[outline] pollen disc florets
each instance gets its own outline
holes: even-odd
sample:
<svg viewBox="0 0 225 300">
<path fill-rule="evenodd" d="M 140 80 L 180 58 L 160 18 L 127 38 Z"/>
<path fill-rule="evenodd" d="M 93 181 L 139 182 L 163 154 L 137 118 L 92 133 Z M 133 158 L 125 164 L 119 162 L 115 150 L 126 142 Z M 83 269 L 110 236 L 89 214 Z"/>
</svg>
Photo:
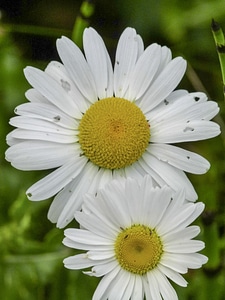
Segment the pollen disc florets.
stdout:
<svg viewBox="0 0 225 300">
<path fill-rule="evenodd" d="M 79 127 L 79 143 L 84 154 L 97 166 L 109 169 L 119 169 L 130 165 L 139 159 L 146 149 L 150 138 L 150 127 L 142 111 L 133 103 L 122 98 L 111 97 L 100 100 L 92 105 L 85 113 L 82 118 Z"/>
<path fill-rule="evenodd" d="M 115 244 L 115 249 L 116 257 L 121 267 L 126 270 L 132 273 L 141 275 L 145 274 L 149 271 L 156 267 L 160 259 L 163 252 L 163 248 L 162 243 L 160 238 L 157 234 L 155 230 L 143 225 L 134 225 L 122 231 L 117 237 Z"/>
</svg>

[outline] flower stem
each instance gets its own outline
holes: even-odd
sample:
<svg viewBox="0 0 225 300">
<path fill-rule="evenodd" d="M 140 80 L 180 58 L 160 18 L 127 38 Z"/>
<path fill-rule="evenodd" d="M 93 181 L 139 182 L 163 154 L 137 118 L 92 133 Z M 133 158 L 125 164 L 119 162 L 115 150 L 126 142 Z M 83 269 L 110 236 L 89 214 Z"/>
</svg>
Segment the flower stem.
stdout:
<svg viewBox="0 0 225 300">
<path fill-rule="evenodd" d="M 92 15 L 93 15 L 94 11 L 94 5 L 93 1 L 89 0 L 84 0 L 81 5 L 79 13 L 75 21 L 75 22 L 72 33 L 72 39 L 81 49 L 82 45 L 82 37 L 84 29 L 88 26 L 90 22 L 89 20 Z"/>
<path fill-rule="evenodd" d="M 224 34 L 221 28 L 219 23 L 213 20 L 212 19 L 211 27 L 214 39 L 216 46 L 220 64 L 221 71 L 222 75 L 223 87 L 224 97 L 225 95 L 225 39 Z"/>
</svg>

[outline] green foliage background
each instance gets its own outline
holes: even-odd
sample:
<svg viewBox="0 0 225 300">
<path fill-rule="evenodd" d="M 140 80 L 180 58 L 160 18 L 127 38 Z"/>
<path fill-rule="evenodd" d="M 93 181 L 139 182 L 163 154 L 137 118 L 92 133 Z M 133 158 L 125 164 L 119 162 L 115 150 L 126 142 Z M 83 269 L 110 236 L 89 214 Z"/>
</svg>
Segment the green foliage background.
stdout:
<svg viewBox="0 0 225 300">
<path fill-rule="evenodd" d="M 2 1 L 0 5 L 1 16 L 0 25 L 0 145 L 0 299 L 15 300 L 55 300 L 59 299 L 74 300 L 83 300 L 90 299 L 98 283 L 98 279 L 83 275 L 81 271 L 66 270 L 62 263 L 63 258 L 76 252 L 62 246 L 63 233 L 47 220 L 46 216 L 51 200 L 39 202 L 31 202 L 26 199 L 25 190 L 46 173 L 40 172 L 23 172 L 15 169 L 3 159 L 6 148 L 5 135 L 13 129 L 8 125 L 8 119 L 14 115 L 14 107 L 26 101 L 23 93 L 30 87 L 23 76 L 23 68 L 28 65 L 36 66 L 43 69 L 50 60 L 58 59 L 55 47 L 55 40 L 63 34 L 71 37 L 75 20 L 82 2 L 73 0 L 37 1 Z M 112 1 L 96 0 L 95 11 L 90 20 L 90 24 L 103 36 L 112 57 L 115 52 L 117 40 L 124 28 L 128 26 L 134 27 L 143 38 L 145 45 L 155 42 L 171 47 L 174 56 L 181 55 L 188 60 L 189 66 L 185 77 L 179 86 L 190 91 L 205 91 L 211 99 L 217 101 L 221 109 L 220 114 L 215 120 L 221 125 L 222 135 L 211 140 L 184 145 L 185 147 L 206 157 L 211 163 L 211 170 L 203 176 L 189 175 L 201 200 L 206 203 L 205 211 L 198 221 L 202 229 L 200 238 L 206 242 L 206 248 L 203 252 L 209 257 L 209 262 L 201 270 L 191 270 L 185 277 L 189 283 L 187 288 L 175 287 L 181 300 L 205 300 L 209 299 L 222 300 L 225 294 L 225 195 L 224 122 L 225 118 L 223 89 L 218 58 L 210 27 L 212 17 L 218 21 L 225 31 L 225 1 L 216 0 L 191 0 L 187 1 L 171 0 L 118 0 Z"/>
</svg>

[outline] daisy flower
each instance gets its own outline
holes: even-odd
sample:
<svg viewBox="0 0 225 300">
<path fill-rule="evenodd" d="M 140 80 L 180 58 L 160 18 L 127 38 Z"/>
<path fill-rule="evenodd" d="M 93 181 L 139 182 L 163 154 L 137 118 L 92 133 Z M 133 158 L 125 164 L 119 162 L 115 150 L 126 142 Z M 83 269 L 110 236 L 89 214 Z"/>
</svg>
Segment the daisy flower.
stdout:
<svg viewBox="0 0 225 300">
<path fill-rule="evenodd" d="M 114 70 L 102 38 L 92 27 L 84 30 L 83 38 L 84 54 L 70 39 L 63 37 L 57 40 L 57 49 L 62 62 L 51 61 L 44 71 L 31 67 L 25 68 L 25 75 L 32 88 L 25 93 L 29 102 L 18 106 L 14 111 L 18 115 L 10 120 L 10 124 L 16 128 L 6 137 L 9 148 L 6 153 L 6 159 L 16 168 L 23 170 L 36 170 L 53 169 L 51 173 L 40 180 L 27 190 L 27 195 L 30 200 L 44 200 L 56 195 L 49 210 L 48 218 L 62 228 L 72 220 L 74 212 L 82 206 L 82 195 L 86 193 L 94 193 L 112 179 L 123 177 L 143 178 L 144 174 L 150 174 L 158 186 L 169 185 L 175 191 L 182 187 L 188 200 L 193 201 L 197 199 L 196 192 L 183 171 L 198 174 L 205 173 L 209 168 L 209 162 L 199 155 L 170 144 L 212 138 L 220 133 L 219 126 L 210 120 L 220 111 L 215 101 L 208 101 L 204 93 L 189 93 L 184 90 L 174 90 L 184 75 L 187 61 L 180 57 L 172 58 L 170 49 L 154 43 L 144 50 L 143 41 L 133 28 L 125 29 L 119 40 L 116 52 Z"/>
<path fill-rule="evenodd" d="M 83 273 L 92 276 L 103 277 L 94 293 L 93 300 L 114 299 L 120 300 L 139 299 L 154 300 L 158 299 L 173 300 L 178 299 L 175 291 L 168 279 L 183 287 L 188 284 L 182 276 L 190 268 L 194 269 L 199 268 L 207 261 L 207 257 L 197 252 L 204 248 L 204 242 L 192 239 L 200 232 L 199 226 L 188 226 L 202 213 L 205 204 L 185 201 L 185 194 L 183 190 L 174 193 L 169 186 L 153 187 L 152 178 L 147 175 L 140 181 L 131 178 L 112 181 L 99 190 L 96 196 L 89 194 L 85 194 L 82 211 L 75 212 L 75 219 L 80 223 L 81 229 L 67 228 L 65 232 L 64 244 L 69 247 L 87 251 L 64 259 L 65 267 L 71 269 L 81 269 L 92 268 Z"/>
</svg>

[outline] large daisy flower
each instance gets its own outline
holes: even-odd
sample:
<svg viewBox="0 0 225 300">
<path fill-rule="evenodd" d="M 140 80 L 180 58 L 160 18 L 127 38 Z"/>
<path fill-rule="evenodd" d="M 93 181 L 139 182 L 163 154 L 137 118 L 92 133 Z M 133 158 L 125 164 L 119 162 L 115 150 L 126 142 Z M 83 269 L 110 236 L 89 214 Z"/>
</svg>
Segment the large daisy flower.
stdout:
<svg viewBox="0 0 225 300">
<path fill-rule="evenodd" d="M 158 299 L 173 300 L 178 299 L 175 291 L 169 282 L 168 278 L 181 286 L 186 286 L 187 282 L 180 274 L 186 273 L 188 268 L 197 269 L 207 262 L 207 257 L 196 252 L 204 248 L 204 242 L 192 239 L 200 232 L 199 226 L 189 226 L 201 213 L 205 207 L 203 203 L 186 202 L 184 191 L 173 192 L 171 188 L 167 186 L 154 188 L 150 176 L 146 176 L 140 182 L 131 178 L 119 180 L 114 180 L 107 184 L 98 192 L 97 196 L 86 194 L 84 198 L 83 210 L 75 213 L 75 218 L 80 224 L 82 229 L 76 229 L 70 228 L 65 230 L 64 244 L 69 247 L 88 251 L 68 258 L 64 260 L 65 267 L 72 269 L 82 269 L 91 268 L 91 270 L 83 272 L 91 276 L 103 277 L 98 286 L 93 296 L 93 300 L 114 299 L 120 300 L 139 299 L 154 300 Z"/>
<path fill-rule="evenodd" d="M 112 179 L 123 177 L 141 178 L 146 174 L 150 174 L 158 186 L 170 185 L 174 191 L 181 187 L 185 189 L 186 198 L 194 202 L 197 198 L 195 190 L 183 171 L 198 174 L 205 173 L 209 168 L 209 163 L 199 155 L 170 144 L 212 138 L 220 133 L 219 126 L 210 120 L 219 112 L 216 102 L 208 101 L 205 93 L 189 93 L 184 90 L 174 91 L 184 74 L 186 67 L 186 61 L 180 57 L 172 59 L 170 49 L 154 43 L 144 50 L 142 39 L 133 28 L 126 28 L 119 40 L 116 52 L 114 70 L 112 66 L 109 55 L 102 39 L 92 27 L 84 30 L 83 41 L 85 57 L 81 51 L 70 39 L 63 37 L 57 40 L 57 50 L 63 63 L 52 61 L 44 71 L 31 67 L 25 69 L 25 76 L 33 88 L 26 92 L 26 97 L 30 102 L 18 106 L 14 111 L 18 116 L 11 119 L 10 124 L 18 128 L 8 134 L 7 141 L 10 147 L 6 153 L 6 158 L 15 167 L 22 170 L 33 170 L 56 169 L 29 188 L 26 194 L 30 200 L 43 200 L 56 195 L 49 210 L 48 217 L 52 222 L 57 222 L 57 227 L 63 227 L 71 221 L 75 211 L 81 207 L 83 194 L 87 192 L 94 193 Z"/>
</svg>

